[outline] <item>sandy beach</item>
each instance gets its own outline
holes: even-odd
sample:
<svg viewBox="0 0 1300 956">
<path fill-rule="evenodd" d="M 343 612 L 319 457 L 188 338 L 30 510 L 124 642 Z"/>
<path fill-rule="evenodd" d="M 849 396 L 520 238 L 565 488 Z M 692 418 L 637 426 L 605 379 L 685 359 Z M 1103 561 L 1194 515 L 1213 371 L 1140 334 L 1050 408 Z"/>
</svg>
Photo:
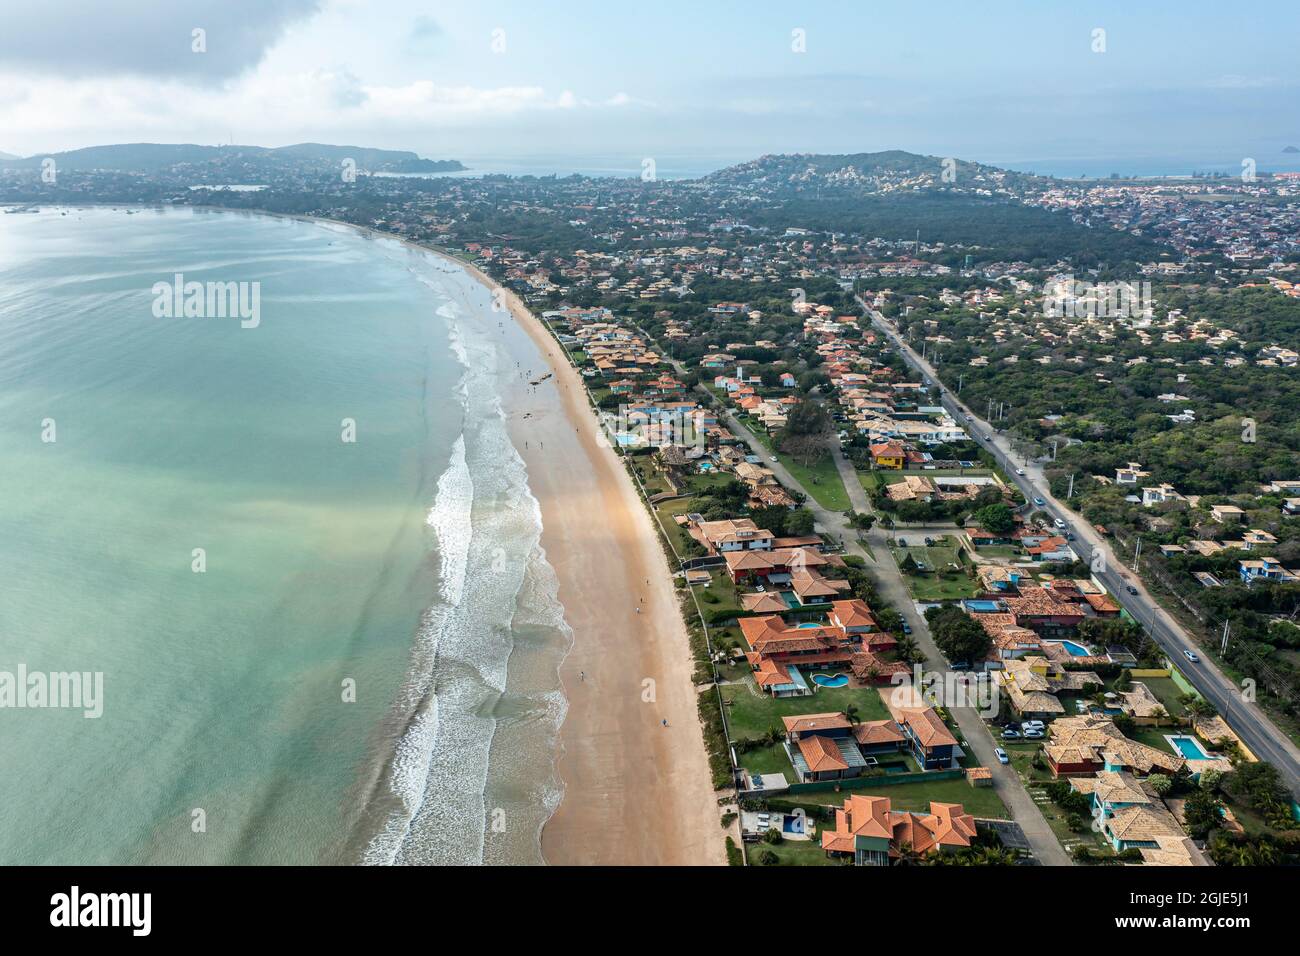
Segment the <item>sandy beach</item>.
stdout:
<svg viewBox="0 0 1300 956">
<path fill-rule="evenodd" d="M 726 864 L 724 838 L 699 724 L 688 641 L 670 571 L 651 519 L 615 452 L 603 442 L 580 377 L 550 333 L 515 295 L 504 291 L 515 319 L 528 333 L 554 375 L 511 414 L 510 434 L 527 463 L 530 489 L 542 505 L 542 544 L 559 579 L 559 597 L 575 642 L 560 671 L 569 710 L 562 728 L 558 771 L 566 789 L 563 800 L 541 835 L 544 859 L 550 864 L 661 865 Z M 454 259 L 492 289 L 500 288 L 488 275 Z"/>
</svg>

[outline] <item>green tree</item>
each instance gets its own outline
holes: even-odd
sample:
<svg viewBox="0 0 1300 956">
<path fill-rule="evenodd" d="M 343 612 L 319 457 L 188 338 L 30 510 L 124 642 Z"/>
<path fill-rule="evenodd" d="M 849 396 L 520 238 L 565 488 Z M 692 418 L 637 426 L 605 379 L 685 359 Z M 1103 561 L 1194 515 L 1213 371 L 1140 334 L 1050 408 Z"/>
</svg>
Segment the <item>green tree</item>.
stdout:
<svg viewBox="0 0 1300 956">
<path fill-rule="evenodd" d="M 1015 526 L 1014 515 L 1010 508 L 1004 504 L 998 503 L 978 509 L 971 514 L 971 519 L 983 529 L 991 533 L 1002 535 L 1009 533 Z"/>
<path fill-rule="evenodd" d="M 983 627 L 958 607 L 944 607 L 927 611 L 926 617 L 935 641 L 950 661 L 976 662 L 984 659 L 991 646 L 991 639 Z"/>
</svg>

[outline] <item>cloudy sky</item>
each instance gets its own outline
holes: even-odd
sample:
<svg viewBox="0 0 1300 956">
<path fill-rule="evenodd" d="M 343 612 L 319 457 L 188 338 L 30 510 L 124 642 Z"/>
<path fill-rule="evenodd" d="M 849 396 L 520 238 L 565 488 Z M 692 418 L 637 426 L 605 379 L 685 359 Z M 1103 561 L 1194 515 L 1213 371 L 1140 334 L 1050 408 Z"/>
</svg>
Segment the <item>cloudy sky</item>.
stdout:
<svg viewBox="0 0 1300 956">
<path fill-rule="evenodd" d="M 28 155 L 112 141 L 285 144 L 314 141 L 413 149 L 429 157 L 584 156 L 594 158 L 687 157 L 733 161 L 766 152 L 904 149 L 994 162 L 1183 156 L 1191 160 L 1274 154 L 1300 140 L 1300 2 L 1279 0 L 1235 8 L 1191 0 L 1138 2 L 885 2 L 881 0 L 787 3 L 661 0 L 653 3 L 348 0 L 0 0 L 0 151 Z"/>
</svg>

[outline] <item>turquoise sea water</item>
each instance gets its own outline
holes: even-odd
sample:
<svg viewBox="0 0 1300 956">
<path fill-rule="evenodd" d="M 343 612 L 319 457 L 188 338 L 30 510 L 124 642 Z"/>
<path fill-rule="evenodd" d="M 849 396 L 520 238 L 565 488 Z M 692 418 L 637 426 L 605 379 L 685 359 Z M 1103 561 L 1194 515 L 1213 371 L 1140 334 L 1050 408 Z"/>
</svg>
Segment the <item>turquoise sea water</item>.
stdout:
<svg viewBox="0 0 1300 956">
<path fill-rule="evenodd" d="M 520 336 L 503 343 L 486 335 L 489 295 L 454 266 L 389 241 L 293 220 L 186 210 L 50 210 L 0 217 L 0 670 L 103 672 L 103 716 L 93 720 L 72 709 L 0 709 L 0 863 L 538 862 L 537 833 L 559 798 L 552 765 L 554 732 L 564 711 L 554 672 L 568 639 L 539 540 L 540 518 L 522 463 L 506 437 L 500 399 Z M 151 288 L 177 273 L 187 280 L 260 282 L 260 324 L 245 329 L 237 318 L 157 318 Z M 492 831 L 494 808 L 515 822 L 506 834 Z M 355 422 L 355 441 L 344 441 L 345 419 Z"/>
</svg>

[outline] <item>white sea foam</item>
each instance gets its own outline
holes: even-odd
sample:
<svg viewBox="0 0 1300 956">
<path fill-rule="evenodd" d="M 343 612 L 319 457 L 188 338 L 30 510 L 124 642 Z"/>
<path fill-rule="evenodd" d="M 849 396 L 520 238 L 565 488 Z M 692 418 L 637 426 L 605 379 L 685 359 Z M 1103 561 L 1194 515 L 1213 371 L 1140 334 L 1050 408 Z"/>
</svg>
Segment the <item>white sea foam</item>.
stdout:
<svg viewBox="0 0 1300 956">
<path fill-rule="evenodd" d="M 461 271 L 432 276 L 411 270 L 442 299 L 436 314 L 447 322 L 450 347 L 464 370 L 458 389 L 466 420 L 447 471 L 439 478 L 437 497 L 428 519 L 439 560 L 439 596 L 425 616 L 412 661 L 407 703 L 417 711 L 399 742 L 389 783 L 403 810 L 384 826 L 363 855 L 366 863 L 472 863 L 484 860 L 486 829 L 494 791 L 528 791 L 528 798 L 510 810 L 515 820 L 525 816 L 534 846 L 505 852 L 541 860 L 536 837 L 561 796 L 553 770 L 554 740 L 567 706 L 555 680 L 555 667 L 569 640 L 554 575 L 540 546 L 541 508 L 528 487 L 524 463 L 510 441 L 500 397 L 501 346 L 476 321 L 488 305 L 481 287 Z M 547 635 L 538 676 L 508 690 L 517 629 Z M 493 750 L 498 733 L 517 734 Z"/>
</svg>

